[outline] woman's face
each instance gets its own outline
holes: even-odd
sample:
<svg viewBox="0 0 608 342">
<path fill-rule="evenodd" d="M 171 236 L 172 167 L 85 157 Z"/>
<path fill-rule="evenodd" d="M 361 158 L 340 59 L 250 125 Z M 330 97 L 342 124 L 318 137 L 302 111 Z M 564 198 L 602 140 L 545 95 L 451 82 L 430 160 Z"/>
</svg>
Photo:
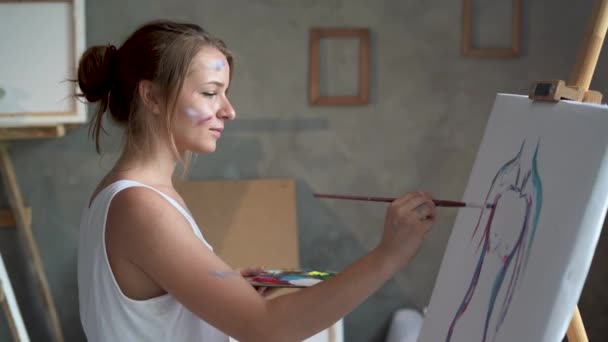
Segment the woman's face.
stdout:
<svg viewBox="0 0 608 342">
<path fill-rule="evenodd" d="M 235 112 L 227 97 L 226 93 L 229 86 L 230 72 L 230 67 L 224 54 L 215 48 L 211 47 L 205 47 L 194 57 L 189 71 L 184 81 L 183 87 L 176 104 L 176 111 L 174 120 L 173 133 L 177 149 L 181 153 L 188 151 L 196 153 L 210 153 L 215 151 L 217 142 L 220 138 L 226 122 L 235 118 Z"/>
</svg>

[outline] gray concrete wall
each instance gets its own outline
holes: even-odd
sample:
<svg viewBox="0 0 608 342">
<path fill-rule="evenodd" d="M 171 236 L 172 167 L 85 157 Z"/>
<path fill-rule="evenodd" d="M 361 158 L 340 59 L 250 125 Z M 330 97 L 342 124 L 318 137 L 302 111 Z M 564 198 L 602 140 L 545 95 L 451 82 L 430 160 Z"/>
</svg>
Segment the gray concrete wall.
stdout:
<svg viewBox="0 0 608 342">
<path fill-rule="evenodd" d="M 199 157 L 189 177 L 194 180 L 287 177 L 297 179 L 299 232 L 302 266 L 339 270 L 373 247 L 380 237 L 385 205 L 312 200 L 310 191 L 388 195 L 419 189 L 431 192 L 442 198 L 461 198 L 496 92 L 526 93 L 534 79 L 568 78 L 590 9 L 591 1 L 551 0 L 524 2 L 523 56 L 516 59 L 470 59 L 459 56 L 461 1 L 373 1 L 353 0 L 295 1 L 257 0 L 197 1 L 87 0 L 87 45 L 111 43 L 118 45 L 135 28 L 148 19 L 165 18 L 195 21 L 225 39 L 236 55 L 237 68 L 231 92 L 239 116 L 228 128 L 216 154 Z M 96 182 L 111 166 L 121 142 L 117 131 L 112 129 L 105 146 L 109 153 L 103 157 L 96 156 L 93 143 L 87 139 L 85 127 L 57 140 L 17 142 L 11 148 L 25 200 L 33 209 L 33 229 L 42 255 L 67 341 L 84 340 L 78 317 L 76 277 L 76 254 L 79 214 Z M 308 30 L 311 26 L 365 26 L 371 30 L 371 104 L 363 107 L 310 107 L 307 102 Z M 415 261 L 345 319 L 346 341 L 353 342 L 382 341 L 393 311 L 403 307 L 423 308 L 428 302 L 456 211 L 442 209 L 437 224 Z M 24 262 L 24 253 L 13 230 L 0 231 L 0 247 L 12 277 L 33 341 L 47 341 L 49 336 L 31 277 Z M 605 291 L 608 242 L 604 235 L 580 304 L 592 342 L 608 334 L 608 297 Z M 505 6 L 496 1 L 482 11 L 480 42 L 505 41 L 506 21 L 497 15 Z M 606 53 L 593 80 L 596 90 L 608 91 Z M 346 89 L 348 84 L 337 82 L 326 89 Z M 3 341 L 9 338 L 5 325 L 0 336 Z"/>
</svg>

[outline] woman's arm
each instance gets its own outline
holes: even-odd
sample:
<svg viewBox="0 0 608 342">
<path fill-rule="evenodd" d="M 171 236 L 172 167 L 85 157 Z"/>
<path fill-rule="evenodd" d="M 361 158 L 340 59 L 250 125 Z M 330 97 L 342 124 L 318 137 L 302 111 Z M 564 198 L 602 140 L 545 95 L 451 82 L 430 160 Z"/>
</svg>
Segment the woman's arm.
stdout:
<svg viewBox="0 0 608 342">
<path fill-rule="evenodd" d="M 329 326 L 351 311 L 377 289 L 397 271 L 411 260 L 433 220 L 434 207 L 429 196 L 410 194 L 392 203 L 388 210 L 383 239 L 377 248 L 335 276 L 315 286 L 267 301 L 242 277 L 228 266 L 196 237 L 186 219 L 161 196 L 147 188 L 132 188 L 121 191 L 112 202 L 108 216 L 107 240 L 115 244 L 112 250 L 119 250 L 121 255 L 143 271 L 160 286 L 202 319 L 240 341 L 279 341 L 302 340 Z M 430 217 L 425 221 L 420 221 L 414 208 L 425 204 L 420 215 Z"/>
</svg>

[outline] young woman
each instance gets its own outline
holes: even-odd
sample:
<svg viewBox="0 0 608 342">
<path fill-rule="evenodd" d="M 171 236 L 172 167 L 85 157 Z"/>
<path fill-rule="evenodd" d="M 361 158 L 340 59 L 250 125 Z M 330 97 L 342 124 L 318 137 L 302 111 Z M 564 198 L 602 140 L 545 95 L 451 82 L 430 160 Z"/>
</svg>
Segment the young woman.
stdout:
<svg viewBox="0 0 608 342">
<path fill-rule="evenodd" d="M 388 205 L 382 239 L 374 249 L 337 275 L 315 286 L 268 300 L 244 279 L 241 272 L 233 270 L 216 255 L 205 240 L 172 183 L 172 177 L 177 164 L 187 162 L 190 153 L 213 153 L 227 123 L 236 116 L 227 96 L 233 70 L 233 58 L 223 42 L 195 25 L 157 20 L 140 27 L 118 48 L 111 46 L 91 46 L 81 57 L 78 73 L 78 82 L 83 98 L 99 106 L 93 119 L 92 129 L 98 152 L 104 112 L 125 128 L 125 147 L 115 166 L 101 181 L 84 210 L 81 223 L 78 268 L 80 312 L 84 330 L 89 341 L 228 341 L 228 335 L 240 341 L 300 341 L 328 327 L 351 311 L 411 261 L 434 221 L 435 208 L 431 197 L 426 193 L 409 192 Z"/>
</svg>

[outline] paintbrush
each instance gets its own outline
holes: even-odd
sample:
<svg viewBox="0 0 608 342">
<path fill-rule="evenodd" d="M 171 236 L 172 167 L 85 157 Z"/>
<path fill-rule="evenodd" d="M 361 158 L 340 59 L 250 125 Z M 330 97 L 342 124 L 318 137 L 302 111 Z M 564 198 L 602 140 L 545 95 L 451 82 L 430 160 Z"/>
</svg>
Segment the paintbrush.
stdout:
<svg viewBox="0 0 608 342">
<path fill-rule="evenodd" d="M 327 194 L 314 193 L 314 197 L 325 198 L 337 199 L 354 200 L 364 201 L 385 202 L 393 202 L 397 198 L 387 197 L 358 196 L 347 195 Z M 444 200 L 438 200 L 434 199 L 433 201 L 437 207 L 461 207 L 478 208 L 480 209 L 484 207 L 483 205 L 479 204 L 456 201 Z M 487 204 L 486 207 L 490 209 L 494 207 L 492 204 Z"/>
</svg>

